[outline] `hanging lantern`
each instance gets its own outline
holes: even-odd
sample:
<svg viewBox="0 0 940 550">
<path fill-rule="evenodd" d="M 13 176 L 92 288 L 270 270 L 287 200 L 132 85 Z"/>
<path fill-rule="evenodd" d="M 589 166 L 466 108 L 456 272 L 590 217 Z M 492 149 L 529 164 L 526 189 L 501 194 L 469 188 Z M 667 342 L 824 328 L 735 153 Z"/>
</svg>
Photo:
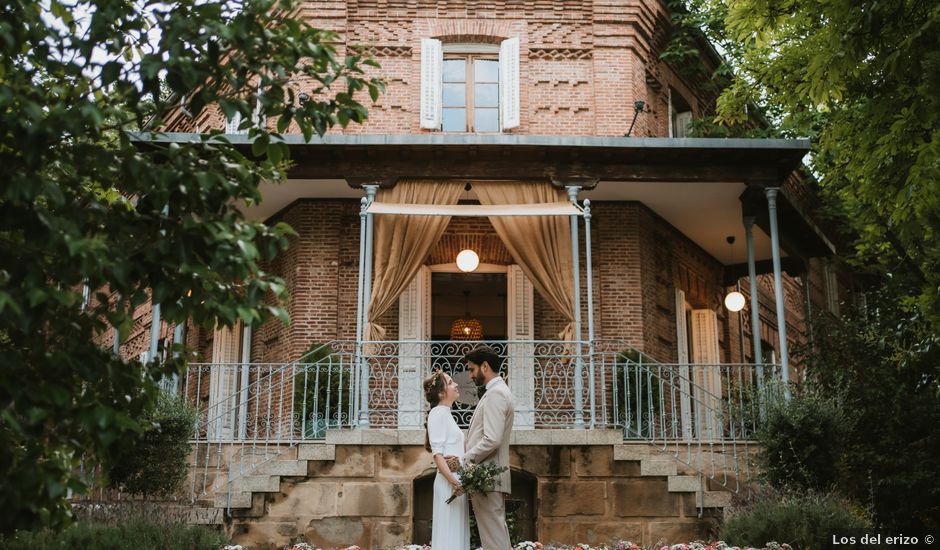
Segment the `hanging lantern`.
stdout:
<svg viewBox="0 0 940 550">
<path fill-rule="evenodd" d="M 743 294 L 737 290 L 734 290 L 726 295 L 724 302 L 725 307 L 732 312 L 739 312 L 744 308 L 746 300 Z M 733 245 L 735 241 L 735 236 L 727 236 L 725 241 L 729 243 L 730 251 L 730 262 L 733 266 L 734 260 L 734 250 Z"/>
<path fill-rule="evenodd" d="M 459 341 L 478 340 L 483 340 L 483 331 L 481 322 L 477 319 L 471 317 L 469 310 L 469 290 L 464 290 L 465 302 L 465 316 L 461 318 L 456 319 L 452 324 L 450 332 L 450 339 Z"/>
<path fill-rule="evenodd" d="M 456 258 L 456 264 L 461 271 L 467 273 L 472 272 L 478 268 L 480 261 L 477 253 L 469 249 L 465 249 L 458 254 Z"/>
<path fill-rule="evenodd" d="M 483 340 L 483 334 L 482 325 L 479 320 L 475 319 L 459 318 L 452 323 L 450 334 L 450 339 L 459 341 L 474 340 Z"/>
</svg>

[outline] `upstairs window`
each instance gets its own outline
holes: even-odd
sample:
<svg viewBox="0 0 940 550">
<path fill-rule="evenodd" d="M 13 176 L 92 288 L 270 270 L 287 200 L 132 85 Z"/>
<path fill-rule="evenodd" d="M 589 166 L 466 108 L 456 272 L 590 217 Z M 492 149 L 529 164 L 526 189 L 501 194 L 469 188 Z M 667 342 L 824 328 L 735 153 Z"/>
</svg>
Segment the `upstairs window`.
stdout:
<svg viewBox="0 0 940 550">
<path fill-rule="evenodd" d="M 670 87 L 668 98 L 669 104 L 668 108 L 669 114 L 669 137 L 681 138 L 690 137 L 691 132 L 690 127 L 692 120 L 692 109 L 682 95 L 674 91 Z"/>
<path fill-rule="evenodd" d="M 422 40 L 421 128 L 448 132 L 465 132 L 494 133 L 519 126 L 519 40 L 515 38 L 503 41 L 500 45 L 478 44 L 444 44 L 434 39 Z"/>
<path fill-rule="evenodd" d="M 499 61 L 495 56 L 475 55 L 446 54 L 443 60 L 442 93 L 442 132 L 499 132 Z"/>
</svg>

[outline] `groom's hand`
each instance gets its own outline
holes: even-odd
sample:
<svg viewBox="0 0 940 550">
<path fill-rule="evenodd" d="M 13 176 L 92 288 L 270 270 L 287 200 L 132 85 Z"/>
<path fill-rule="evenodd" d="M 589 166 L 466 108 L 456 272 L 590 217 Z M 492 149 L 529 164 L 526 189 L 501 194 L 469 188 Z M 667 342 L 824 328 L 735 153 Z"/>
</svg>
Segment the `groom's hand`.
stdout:
<svg viewBox="0 0 940 550">
<path fill-rule="evenodd" d="M 453 455 L 449 455 L 444 457 L 449 469 L 453 472 L 458 472 L 462 470 L 462 466 L 459 458 Z"/>
</svg>

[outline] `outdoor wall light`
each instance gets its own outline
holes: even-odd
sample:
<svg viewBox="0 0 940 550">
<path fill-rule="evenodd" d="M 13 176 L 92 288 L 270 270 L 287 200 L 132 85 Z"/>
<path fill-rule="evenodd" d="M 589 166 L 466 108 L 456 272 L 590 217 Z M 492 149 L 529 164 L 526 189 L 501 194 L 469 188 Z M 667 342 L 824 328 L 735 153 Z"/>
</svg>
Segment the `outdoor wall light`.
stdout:
<svg viewBox="0 0 940 550">
<path fill-rule="evenodd" d="M 746 301 L 744 296 L 741 292 L 734 290 L 726 295 L 724 299 L 724 304 L 727 309 L 732 312 L 739 312 L 744 308 Z M 733 264 L 733 245 L 735 241 L 735 236 L 729 236 L 725 238 L 731 249 L 731 264 Z"/>
<path fill-rule="evenodd" d="M 475 271 L 478 267 L 480 262 L 479 257 L 473 250 L 465 249 L 458 254 L 456 258 L 456 264 L 461 271 L 467 273 Z"/>
<path fill-rule="evenodd" d="M 642 100 L 636 100 L 634 103 L 634 109 L 635 111 L 633 119 L 627 133 L 623 137 L 630 137 L 631 133 L 639 114 L 644 111 L 645 107 L 645 102 Z"/>
</svg>

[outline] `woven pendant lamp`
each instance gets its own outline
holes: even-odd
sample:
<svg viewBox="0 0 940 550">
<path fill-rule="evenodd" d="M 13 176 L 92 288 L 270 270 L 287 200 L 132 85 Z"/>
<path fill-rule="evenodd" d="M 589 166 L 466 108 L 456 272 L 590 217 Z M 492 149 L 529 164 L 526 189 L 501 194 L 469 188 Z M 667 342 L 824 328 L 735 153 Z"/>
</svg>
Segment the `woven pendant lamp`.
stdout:
<svg viewBox="0 0 940 550">
<path fill-rule="evenodd" d="M 457 341 L 470 341 L 483 339 L 483 331 L 481 322 L 477 319 L 471 317 L 469 310 L 469 297 L 470 291 L 464 290 L 465 300 L 465 316 L 461 318 L 456 319 L 452 324 L 450 332 L 450 339 Z"/>
</svg>

